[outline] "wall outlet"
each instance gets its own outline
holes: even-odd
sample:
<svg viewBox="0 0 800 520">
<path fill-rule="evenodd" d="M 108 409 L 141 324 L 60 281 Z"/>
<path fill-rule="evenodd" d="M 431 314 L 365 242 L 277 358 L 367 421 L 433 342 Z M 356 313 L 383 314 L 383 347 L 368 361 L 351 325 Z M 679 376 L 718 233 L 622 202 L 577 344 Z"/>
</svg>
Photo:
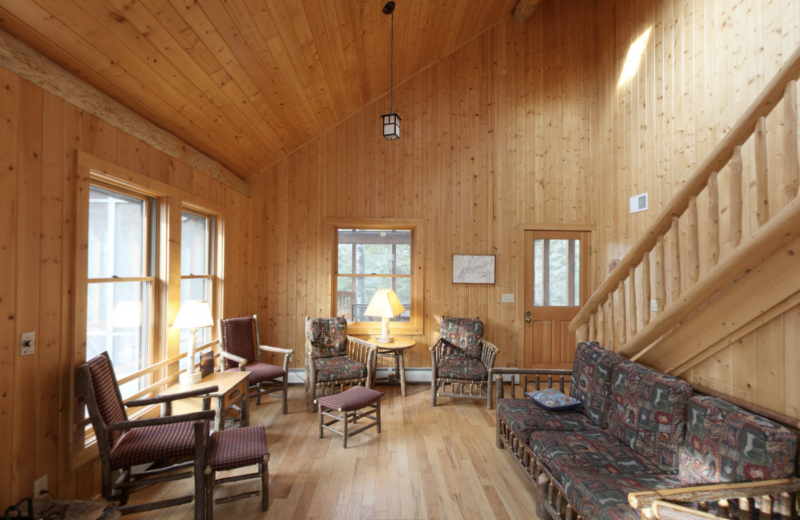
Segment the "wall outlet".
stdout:
<svg viewBox="0 0 800 520">
<path fill-rule="evenodd" d="M 48 489 L 48 476 L 47 474 L 35 481 L 34 486 L 34 494 L 33 499 L 42 498 L 43 492 L 46 492 Z"/>
<path fill-rule="evenodd" d="M 648 210 L 648 193 L 643 193 L 630 198 L 630 213 L 634 213 Z"/>
<path fill-rule="evenodd" d="M 658 305 L 657 300 L 653 300 L 655 299 L 651 300 L 651 311 L 654 312 L 658 312 Z"/>
<path fill-rule="evenodd" d="M 30 332 L 25 332 L 21 334 L 20 347 L 21 351 L 21 356 L 31 355 L 35 353 L 35 331 Z"/>
<path fill-rule="evenodd" d="M 502 294 L 502 303 L 514 303 L 515 299 L 514 296 L 516 295 L 512 294 Z"/>
</svg>

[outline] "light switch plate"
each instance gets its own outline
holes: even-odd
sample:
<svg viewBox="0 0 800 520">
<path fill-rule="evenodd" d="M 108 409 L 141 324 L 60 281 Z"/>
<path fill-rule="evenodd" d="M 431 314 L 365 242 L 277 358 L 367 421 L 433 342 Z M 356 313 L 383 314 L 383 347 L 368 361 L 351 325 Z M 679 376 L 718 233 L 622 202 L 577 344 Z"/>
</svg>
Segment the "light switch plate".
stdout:
<svg viewBox="0 0 800 520">
<path fill-rule="evenodd" d="M 20 346 L 21 350 L 21 356 L 31 355 L 35 353 L 35 330 L 30 332 L 25 332 L 21 334 Z"/>
<path fill-rule="evenodd" d="M 514 294 L 502 294 L 502 302 L 505 303 L 514 303 L 515 299 L 514 298 Z"/>
<path fill-rule="evenodd" d="M 657 300 L 653 300 L 655 299 L 651 300 L 651 311 L 654 312 L 658 312 L 658 305 Z"/>
</svg>

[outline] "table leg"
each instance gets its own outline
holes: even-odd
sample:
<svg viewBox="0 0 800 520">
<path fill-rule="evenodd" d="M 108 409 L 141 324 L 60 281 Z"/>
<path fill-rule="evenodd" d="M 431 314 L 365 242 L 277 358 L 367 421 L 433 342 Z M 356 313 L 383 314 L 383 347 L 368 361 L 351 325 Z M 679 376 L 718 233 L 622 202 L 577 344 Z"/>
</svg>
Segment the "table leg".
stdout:
<svg viewBox="0 0 800 520">
<path fill-rule="evenodd" d="M 403 351 L 398 352 L 399 367 L 401 386 L 401 394 L 404 398 L 406 395 L 406 379 L 404 363 L 404 356 Z"/>
<path fill-rule="evenodd" d="M 401 352 L 395 352 L 397 351 L 393 352 L 394 360 L 394 380 L 396 381 L 398 377 L 400 369 L 401 364 L 402 362 L 400 361 L 402 354 Z"/>
<path fill-rule="evenodd" d="M 241 411 L 241 427 L 245 427 L 249 426 L 249 420 L 250 416 L 249 407 L 249 389 L 248 384 L 245 380 L 244 391 L 242 392 Z"/>
</svg>

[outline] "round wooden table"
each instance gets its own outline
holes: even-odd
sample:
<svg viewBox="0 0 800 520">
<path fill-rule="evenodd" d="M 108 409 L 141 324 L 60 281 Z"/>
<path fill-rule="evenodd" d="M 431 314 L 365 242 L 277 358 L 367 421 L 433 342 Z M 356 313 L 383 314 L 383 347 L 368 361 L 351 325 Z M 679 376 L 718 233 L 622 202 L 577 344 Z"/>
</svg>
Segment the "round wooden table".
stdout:
<svg viewBox="0 0 800 520">
<path fill-rule="evenodd" d="M 416 341 L 409 339 L 396 337 L 393 343 L 378 343 L 373 337 L 372 341 L 377 347 L 377 355 L 380 357 L 394 357 L 395 374 L 399 373 L 400 377 L 401 395 L 406 397 L 406 383 L 404 361 L 404 351 L 415 346 Z M 391 374 L 389 378 L 378 381 L 376 378 L 376 383 L 380 383 L 395 384 L 394 379 Z"/>
</svg>

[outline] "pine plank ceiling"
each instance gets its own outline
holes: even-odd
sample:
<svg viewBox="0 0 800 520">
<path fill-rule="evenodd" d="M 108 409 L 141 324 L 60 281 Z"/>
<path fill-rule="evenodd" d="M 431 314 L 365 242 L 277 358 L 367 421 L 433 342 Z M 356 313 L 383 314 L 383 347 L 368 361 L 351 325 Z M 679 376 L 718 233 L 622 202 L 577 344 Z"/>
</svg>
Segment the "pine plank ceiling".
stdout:
<svg viewBox="0 0 800 520">
<path fill-rule="evenodd" d="M 389 89 L 390 18 L 381 12 L 386 0 L 0 0 L 0 26 L 56 63 L 134 111 L 212 157 L 244 179 Z M 395 15 L 395 85 L 511 14 L 517 0 L 397 0 Z"/>
</svg>

